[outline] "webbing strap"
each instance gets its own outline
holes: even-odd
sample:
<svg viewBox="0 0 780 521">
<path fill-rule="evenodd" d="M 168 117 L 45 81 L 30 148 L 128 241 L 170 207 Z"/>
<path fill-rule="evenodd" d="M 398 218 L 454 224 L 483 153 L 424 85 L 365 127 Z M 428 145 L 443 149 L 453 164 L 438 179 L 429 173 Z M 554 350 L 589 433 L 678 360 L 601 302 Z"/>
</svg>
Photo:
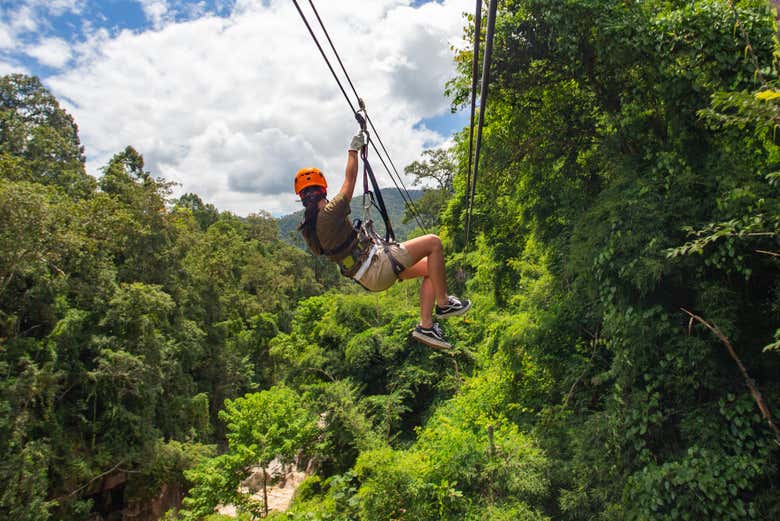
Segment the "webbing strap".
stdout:
<svg viewBox="0 0 780 521">
<path fill-rule="evenodd" d="M 396 277 L 396 278 L 400 280 L 400 275 L 407 267 L 400 262 L 392 253 L 390 250 L 389 245 L 385 243 L 384 248 L 386 254 L 391 263 L 391 266 Z"/>
<path fill-rule="evenodd" d="M 377 245 L 373 244 L 366 258 L 356 273 L 351 277 L 355 280 L 360 281 L 360 280 L 368 269 L 374 256 L 377 252 Z"/>
<path fill-rule="evenodd" d="M 387 210 L 380 190 L 377 182 L 367 158 L 367 146 L 364 146 L 361 152 L 361 159 L 363 160 L 364 172 L 364 190 L 368 193 L 372 193 L 372 199 L 376 200 L 376 205 L 384 222 L 386 231 L 385 240 L 390 241 L 395 241 L 395 237 Z M 367 190 L 369 179 L 373 190 Z"/>
<path fill-rule="evenodd" d="M 395 241 L 395 237 L 387 210 L 380 190 L 376 179 L 368 159 L 368 142 L 361 147 L 360 156 L 363 163 L 363 180 L 364 198 L 367 194 L 371 199 L 371 201 L 377 207 L 384 222 L 386 231 L 385 238 L 386 241 Z M 366 120 L 359 112 L 355 112 L 355 117 L 367 137 Z M 365 106 L 361 98 L 359 101 L 360 110 L 365 111 Z M 364 221 L 368 221 L 368 217 L 364 214 Z M 366 211 L 365 205 L 363 210 Z M 369 188 L 369 180 L 371 185 Z"/>
</svg>

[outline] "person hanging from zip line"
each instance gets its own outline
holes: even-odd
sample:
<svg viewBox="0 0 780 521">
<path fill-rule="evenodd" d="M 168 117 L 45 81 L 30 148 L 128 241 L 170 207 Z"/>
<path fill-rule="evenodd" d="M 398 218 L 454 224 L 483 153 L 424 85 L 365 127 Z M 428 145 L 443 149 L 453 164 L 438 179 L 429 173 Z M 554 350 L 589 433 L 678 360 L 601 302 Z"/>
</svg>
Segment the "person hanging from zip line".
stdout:
<svg viewBox="0 0 780 521">
<path fill-rule="evenodd" d="M 358 171 L 358 151 L 368 143 L 367 134 L 361 130 L 352 140 L 349 147 L 344 181 L 337 195 L 331 200 L 327 200 L 327 182 L 322 172 L 316 168 L 303 168 L 296 173 L 294 183 L 295 191 L 306 209 L 304 218 L 298 229 L 311 251 L 317 255 L 323 255 L 338 264 L 342 274 L 355 280 L 368 290 L 376 292 L 388 289 L 394 282 L 421 277 L 420 296 L 420 322 L 411 334 L 413 338 L 431 347 L 449 349 L 453 346 L 445 339 L 439 324 L 433 321 L 434 307 L 436 317 L 441 319 L 464 314 L 470 307 L 470 301 L 447 295 L 445 268 L 442 243 L 438 236 L 429 234 L 400 243 L 384 240 L 374 233 L 366 233 L 365 227 L 355 226 L 349 221 L 350 204 L 356 184 Z"/>
</svg>

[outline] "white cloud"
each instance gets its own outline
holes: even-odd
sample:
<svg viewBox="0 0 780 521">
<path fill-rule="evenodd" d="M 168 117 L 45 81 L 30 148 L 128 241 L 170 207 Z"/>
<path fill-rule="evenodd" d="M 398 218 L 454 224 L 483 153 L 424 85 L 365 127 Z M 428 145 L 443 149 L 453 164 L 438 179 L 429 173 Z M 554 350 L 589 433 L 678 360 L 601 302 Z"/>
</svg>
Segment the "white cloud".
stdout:
<svg viewBox="0 0 780 521">
<path fill-rule="evenodd" d="M 159 29 L 168 21 L 169 9 L 168 2 L 165 0 L 138 0 L 147 18 L 152 24 L 155 29 Z"/>
<path fill-rule="evenodd" d="M 42 39 L 36 44 L 26 48 L 25 53 L 34 58 L 40 63 L 55 68 L 61 68 L 69 62 L 72 56 L 71 47 L 65 40 L 55 37 L 51 37 Z"/>
<path fill-rule="evenodd" d="M 8 49 L 13 48 L 15 44 L 14 34 L 10 27 L 4 23 L 0 22 L 0 49 Z"/>
<path fill-rule="evenodd" d="M 284 0 L 238 0 L 229 18 L 209 16 L 185 22 L 161 21 L 158 30 L 142 33 L 122 32 L 113 36 L 100 30 L 74 49 L 76 67 L 45 81 L 77 120 L 88 157 L 88 169 L 93 174 L 126 145 L 134 145 L 145 157 L 147 170 L 181 184 L 180 192 L 195 192 L 219 208 L 245 214 L 264 209 L 280 214 L 299 208 L 292 190 L 293 173 L 302 166 L 323 167 L 332 186 L 340 186 L 349 141 L 358 126 L 291 2 Z M 442 143 L 446 138 L 418 125 L 421 119 L 444 113 L 449 105 L 443 94 L 444 82 L 455 74 L 449 45 L 460 41 L 464 20 L 461 13 L 472 8 L 470 0 L 443 0 L 412 9 L 410 0 L 344 0 L 317 4 L 324 22 L 398 169 L 418 158 L 425 143 Z M 372 157 L 375 172 L 384 171 L 377 157 Z M 389 179 L 380 174 L 380 184 L 391 185 Z"/>
<path fill-rule="evenodd" d="M 38 28 L 38 22 L 34 7 L 27 5 L 21 5 L 18 9 L 10 13 L 10 26 L 13 32 L 17 34 L 25 32 L 35 32 Z"/>
<path fill-rule="evenodd" d="M 0 60 L 0 76 L 17 73 L 18 74 L 29 74 L 29 71 L 24 67 L 18 64 L 6 62 Z"/>
<path fill-rule="evenodd" d="M 70 12 L 77 14 L 81 12 L 86 4 L 86 0 L 29 0 L 28 4 L 46 10 L 51 16 L 60 16 L 65 13 Z"/>
<path fill-rule="evenodd" d="M 76 14 L 80 13 L 85 6 L 86 0 L 23 0 L 17 1 L 14 9 L 9 9 L 4 13 L 0 10 L 0 15 L 6 18 L 15 36 L 23 33 L 36 32 L 40 27 L 45 15 L 57 17 L 69 12 Z"/>
<path fill-rule="evenodd" d="M 188 19 L 198 18 L 203 15 L 207 12 L 207 7 L 205 1 L 202 0 L 198 2 L 187 2 L 183 7 Z"/>
<path fill-rule="evenodd" d="M 0 49 L 11 49 L 22 46 L 20 39 L 32 33 L 37 39 L 46 29 L 48 24 L 47 17 L 58 17 L 66 13 L 72 13 L 77 14 L 81 13 L 87 0 L 23 0 L 16 2 L 13 9 L 0 9 Z M 62 57 L 62 49 L 43 48 L 35 52 L 44 53 L 55 52 L 61 61 Z M 39 46 L 46 46 L 48 42 L 42 41 Z"/>
</svg>

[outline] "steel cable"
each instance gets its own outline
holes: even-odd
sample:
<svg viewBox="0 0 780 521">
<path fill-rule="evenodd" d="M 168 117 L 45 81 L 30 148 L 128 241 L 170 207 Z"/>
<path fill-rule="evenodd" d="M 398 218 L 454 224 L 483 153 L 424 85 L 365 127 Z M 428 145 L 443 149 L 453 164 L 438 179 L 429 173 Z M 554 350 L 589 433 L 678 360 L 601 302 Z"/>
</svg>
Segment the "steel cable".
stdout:
<svg viewBox="0 0 780 521">
<path fill-rule="evenodd" d="M 471 91 L 470 114 L 469 141 L 467 179 L 466 195 L 467 211 L 470 206 L 471 180 L 473 152 L 474 120 L 476 105 L 476 93 L 479 70 L 479 55 L 481 35 L 482 0 L 476 0 L 475 13 L 474 47 L 472 61 L 472 74 Z M 467 223 L 466 238 L 463 250 L 468 251 L 468 225 Z"/>
<path fill-rule="evenodd" d="M 480 154 L 485 111 L 487 105 L 490 63 L 492 54 L 493 42 L 493 36 L 495 24 L 497 0 L 491 0 L 489 5 L 485 52 L 483 61 L 482 80 L 480 95 L 480 107 L 478 121 L 475 150 L 474 169 L 470 194 L 469 193 L 468 201 L 466 231 L 466 246 L 469 242 L 471 221 L 474 203 Z M 479 34 L 474 36 L 478 38 Z"/>
</svg>

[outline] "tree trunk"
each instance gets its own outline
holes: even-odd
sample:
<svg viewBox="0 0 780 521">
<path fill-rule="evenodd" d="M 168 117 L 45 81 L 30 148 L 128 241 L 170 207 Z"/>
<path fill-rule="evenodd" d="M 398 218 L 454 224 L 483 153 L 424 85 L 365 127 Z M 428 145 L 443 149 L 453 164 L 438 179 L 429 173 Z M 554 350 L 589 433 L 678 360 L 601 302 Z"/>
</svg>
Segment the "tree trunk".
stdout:
<svg viewBox="0 0 780 521">
<path fill-rule="evenodd" d="M 268 517 L 268 504 L 267 485 L 268 475 L 266 471 L 265 467 L 263 467 L 263 497 L 264 517 Z"/>
</svg>

